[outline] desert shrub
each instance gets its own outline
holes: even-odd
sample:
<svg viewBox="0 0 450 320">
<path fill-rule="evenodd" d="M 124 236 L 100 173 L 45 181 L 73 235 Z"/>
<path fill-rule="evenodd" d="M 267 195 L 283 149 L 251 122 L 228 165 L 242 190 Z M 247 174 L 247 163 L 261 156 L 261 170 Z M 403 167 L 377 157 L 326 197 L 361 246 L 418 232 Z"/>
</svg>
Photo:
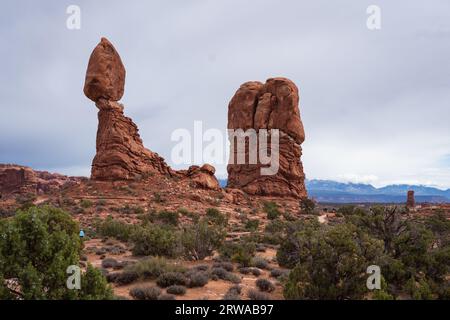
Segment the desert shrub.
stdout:
<svg viewBox="0 0 450 320">
<path fill-rule="evenodd" d="M 88 264 L 87 269 L 81 276 L 81 290 L 70 290 L 65 286 L 68 276 L 66 272 L 68 265 L 78 265 L 82 244 L 78 234 L 79 227 L 69 214 L 59 209 L 44 206 L 42 207 L 31 207 L 25 211 L 18 211 L 15 216 L 7 220 L 0 220 L 0 278 L 7 279 L 14 279 L 20 289 L 13 291 L 3 286 L 3 282 L 0 282 L 0 299 L 20 299 L 27 300 L 50 299 L 113 299 L 112 291 L 100 271 Z M 8 257 L 6 264 L 4 257 Z"/>
<path fill-rule="evenodd" d="M 259 224 L 259 220 L 248 220 L 245 225 L 245 229 L 249 231 L 256 231 L 258 228 Z"/>
<path fill-rule="evenodd" d="M 275 290 L 275 286 L 274 285 L 270 280 L 261 278 L 259 279 L 257 279 L 255 284 L 259 289 L 261 291 L 267 292 L 271 292 Z"/>
<path fill-rule="evenodd" d="M 265 227 L 262 241 L 265 243 L 270 244 L 277 245 L 282 243 L 285 232 L 285 229 L 286 223 L 278 219 L 269 222 Z"/>
<path fill-rule="evenodd" d="M 206 211 L 206 218 L 211 222 L 216 225 L 222 226 L 226 226 L 228 222 L 228 220 L 227 216 L 221 213 L 218 209 L 214 208 L 208 208 Z"/>
<path fill-rule="evenodd" d="M 230 260 L 237 263 L 241 264 L 243 266 L 250 266 L 251 260 L 255 253 L 256 249 L 256 244 L 253 242 L 243 240 L 239 242 L 225 242 L 223 246 L 219 250 L 221 257 L 226 260 Z"/>
<path fill-rule="evenodd" d="M 197 287 L 201 287 L 205 286 L 208 282 L 209 280 L 209 276 L 206 272 L 202 271 L 201 271 L 190 274 L 189 277 L 188 285 L 190 288 Z"/>
<path fill-rule="evenodd" d="M 131 296 L 135 299 L 140 300 L 157 300 L 159 296 L 161 293 L 161 289 L 157 287 L 153 286 L 139 286 L 141 287 L 136 287 L 132 288 L 129 292 Z"/>
<path fill-rule="evenodd" d="M 379 258 L 383 253 L 383 242 L 358 231 L 354 225 L 343 224 L 332 227 L 326 227 L 322 230 L 309 234 L 303 230 L 293 235 L 297 240 L 297 254 L 290 257 L 295 256 L 297 260 L 288 260 L 289 264 L 296 263 L 295 267 L 290 273 L 284 288 L 284 296 L 288 299 L 331 299 L 335 300 L 348 299 L 362 299 L 368 290 L 365 286 L 367 265 L 379 265 Z"/>
<path fill-rule="evenodd" d="M 254 257 L 253 259 L 252 257 L 251 264 L 253 266 L 262 269 L 268 269 L 269 267 L 269 262 L 265 259 L 261 257 Z"/>
<path fill-rule="evenodd" d="M 293 215 L 293 214 L 288 211 L 286 211 L 282 213 L 283 217 L 286 221 L 296 221 L 298 218 Z"/>
<path fill-rule="evenodd" d="M 210 268 L 209 267 L 208 265 L 197 265 L 192 268 L 193 269 L 196 271 L 206 271 Z"/>
<path fill-rule="evenodd" d="M 275 278 L 277 278 L 288 274 L 289 272 L 287 270 L 277 269 L 272 269 L 270 273 L 271 276 Z"/>
<path fill-rule="evenodd" d="M 105 268 L 114 268 L 118 265 L 118 261 L 115 259 L 111 258 L 107 258 L 107 259 L 102 260 L 102 267 Z"/>
<path fill-rule="evenodd" d="M 20 209 L 22 210 L 26 210 L 34 206 L 34 201 L 36 201 L 37 197 L 35 194 L 31 193 L 27 193 L 23 195 L 18 195 L 15 200 L 16 200 L 17 203 L 20 204 Z"/>
<path fill-rule="evenodd" d="M 407 293 L 409 293 L 412 299 L 417 300 L 429 300 L 433 299 L 433 296 L 432 291 L 428 282 L 424 279 L 420 279 L 416 281 L 415 277 L 411 277 L 406 283 L 404 287 L 405 287 Z"/>
<path fill-rule="evenodd" d="M 185 268 L 181 266 L 169 263 L 165 258 L 161 257 L 149 257 L 149 258 L 141 260 L 134 264 L 126 267 L 126 271 L 134 272 L 137 273 L 138 277 L 145 279 L 155 279 L 164 273 L 171 272 L 177 272 L 181 273 L 185 271 Z"/>
<path fill-rule="evenodd" d="M 230 262 L 217 262 L 213 264 L 213 268 L 218 268 L 220 267 L 224 269 L 229 272 L 232 272 L 234 269 L 234 267 L 232 263 Z"/>
<path fill-rule="evenodd" d="M 248 291 L 248 298 L 251 300 L 271 300 L 271 299 L 270 295 L 264 292 L 261 292 L 257 290 L 252 289 Z"/>
<path fill-rule="evenodd" d="M 300 261 L 301 257 L 306 259 L 307 257 L 304 251 L 300 250 L 300 248 L 304 247 L 308 248 L 310 241 L 318 232 L 321 227 L 317 221 L 313 220 L 306 221 L 301 221 L 287 225 L 289 230 L 284 237 L 278 250 L 276 255 L 278 263 L 281 267 L 294 268 L 296 264 Z"/>
<path fill-rule="evenodd" d="M 160 211 L 157 215 L 157 220 L 163 223 L 168 224 L 175 226 L 177 226 L 179 222 L 179 214 L 180 213 L 171 211 L 163 210 L 164 211 Z"/>
<path fill-rule="evenodd" d="M 113 219 L 112 217 L 109 217 L 106 219 L 97 226 L 97 231 L 101 236 L 108 237 L 113 237 L 120 240 L 124 241 L 128 241 L 131 235 L 136 228 L 134 225 L 127 224 Z"/>
<path fill-rule="evenodd" d="M 113 208 L 113 210 L 123 214 L 142 214 L 146 211 L 141 207 L 137 206 L 130 206 L 129 204 L 125 204 L 125 205 L 119 208 Z"/>
<path fill-rule="evenodd" d="M 300 200 L 299 205 L 301 213 L 306 214 L 313 214 L 315 209 L 315 203 L 313 200 L 306 197 L 304 197 Z"/>
<path fill-rule="evenodd" d="M 134 245 L 132 251 L 134 255 L 158 256 L 175 257 L 179 249 L 179 243 L 177 239 L 177 234 L 173 230 L 157 225 L 147 225 L 149 226 L 138 228 L 131 236 L 131 240 Z"/>
<path fill-rule="evenodd" d="M 209 225 L 207 219 L 202 219 L 194 224 L 187 226 L 183 231 L 181 235 L 181 241 L 185 257 L 190 260 L 202 260 L 206 257 L 212 255 L 213 251 L 219 247 L 225 239 L 226 235 L 225 229 L 220 226 L 214 225 Z"/>
<path fill-rule="evenodd" d="M 223 280 L 232 282 L 233 283 L 239 283 L 241 282 L 241 278 L 238 276 L 228 271 L 221 267 L 216 267 L 211 269 L 211 275 Z"/>
<path fill-rule="evenodd" d="M 277 219 L 280 215 L 279 207 L 278 206 L 275 202 L 264 202 L 263 206 L 264 211 L 267 213 L 267 217 L 270 221 L 271 220 Z"/>
<path fill-rule="evenodd" d="M 240 296 L 242 289 L 239 285 L 233 285 L 235 286 L 230 287 L 227 291 L 223 298 L 223 300 L 241 300 Z"/>
<path fill-rule="evenodd" d="M 93 203 L 92 201 L 85 199 L 84 199 L 80 201 L 80 206 L 85 209 L 92 207 Z"/>
<path fill-rule="evenodd" d="M 163 294 L 165 293 L 161 294 L 158 298 L 158 300 L 176 300 L 176 299 L 175 295 L 171 294 Z"/>
<path fill-rule="evenodd" d="M 224 280 L 228 281 L 232 283 L 237 284 L 241 283 L 242 279 L 237 275 L 230 272 L 228 272 Z"/>
<path fill-rule="evenodd" d="M 240 267 L 239 269 L 238 267 L 238 270 L 241 274 L 245 274 L 246 275 L 252 272 L 251 271 L 252 268 L 248 267 Z"/>
<path fill-rule="evenodd" d="M 223 280 L 227 277 L 228 271 L 221 267 L 216 267 L 211 269 L 211 274 L 214 275 Z"/>
<path fill-rule="evenodd" d="M 171 285 L 173 286 L 169 286 L 166 290 L 167 293 L 177 295 L 184 295 L 186 292 L 186 288 L 185 286 L 177 285 Z"/>
<path fill-rule="evenodd" d="M 122 285 L 130 284 L 130 283 L 134 282 L 139 279 L 139 275 L 137 272 L 130 270 L 126 270 L 122 272 L 117 274 L 115 277 L 113 277 L 115 283 Z"/>
<path fill-rule="evenodd" d="M 182 273 L 178 272 L 168 272 L 162 274 L 157 278 L 156 282 L 159 287 L 165 288 L 174 285 L 186 285 L 188 281 L 184 275 Z"/>
</svg>

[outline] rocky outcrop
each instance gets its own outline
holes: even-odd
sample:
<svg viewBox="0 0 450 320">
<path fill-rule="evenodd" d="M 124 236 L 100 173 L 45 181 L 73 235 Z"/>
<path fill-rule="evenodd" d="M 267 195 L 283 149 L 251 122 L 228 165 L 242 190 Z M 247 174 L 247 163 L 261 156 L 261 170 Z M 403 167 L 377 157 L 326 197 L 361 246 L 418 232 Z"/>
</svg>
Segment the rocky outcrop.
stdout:
<svg viewBox="0 0 450 320">
<path fill-rule="evenodd" d="M 98 117 L 99 121 L 96 144 L 96 155 L 92 163 L 91 178 L 95 180 L 128 180 L 152 174 L 172 175 L 173 171 L 159 155 L 145 148 L 139 135 L 137 127 L 130 118 L 126 117 L 123 112 L 123 105 L 117 102 L 124 94 L 125 70 L 119 55 L 111 43 L 103 37 L 91 55 L 87 70 L 84 91 L 87 97 L 94 101 L 99 110 Z"/>
<path fill-rule="evenodd" d="M 409 190 L 407 193 L 407 198 L 406 207 L 410 208 L 414 208 L 415 206 L 415 197 L 414 192 L 413 190 Z"/>
<path fill-rule="evenodd" d="M 248 141 L 242 154 L 237 148 L 237 139 L 232 145 L 231 156 L 228 168 L 228 188 L 238 188 L 249 194 L 261 195 L 303 197 L 307 196 L 304 181 L 303 167 L 300 159 L 302 152 L 301 145 L 305 138 L 304 130 L 298 106 L 299 100 L 298 90 L 293 82 L 285 78 L 271 78 L 264 84 L 260 82 L 246 82 L 239 88 L 229 104 L 228 115 L 228 129 L 254 130 L 257 138 L 256 150 L 258 155 L 262 152 L 272 154 L 272 160 L 275 160 L 276 134 L 270 129 L 279 129 L 279 157 L 277 169 L 270 174 L 262 173 L 261 169 L 270 166 L 262 163 L 258 157 L 256 162 L 252 164 L 249 157 L 250 151 L 255 149 Z M 262 128 L 268 131 L 268 142 L 267 150 L 260 148 L 259 143 L 261 139 Z M 240 155 L 245 157 L 245 163 L 238 163 L 237 161 Z M 229 135 L 230 140 L 234 140 L 233 135 Z"/>
<path fill-rule="evenodd" d="M 30 167 L 8 164 L 0 164 L 0 194 L 5 196 L 13 194 L 40 194 L 47 193 L 59 190 L 64 186 L 68 184 L 77 184 L 82 178 L 72 177 L 68 177 L 64 175 L 54 173 L 50 173 L 46 171 L 33 171 Z"/>
<path fill-rule="evenodd" d="M 190 166 L 186 174 L 186 176 L 190 178 L 196 187 L 205 188 L 203 189 L 219 190 L 220 186 L 217 179 L 214 175 L 215 171 L 214 167 L 208 164 L 204 164 L 202 167 L 196 166 Z"/>
</svg>

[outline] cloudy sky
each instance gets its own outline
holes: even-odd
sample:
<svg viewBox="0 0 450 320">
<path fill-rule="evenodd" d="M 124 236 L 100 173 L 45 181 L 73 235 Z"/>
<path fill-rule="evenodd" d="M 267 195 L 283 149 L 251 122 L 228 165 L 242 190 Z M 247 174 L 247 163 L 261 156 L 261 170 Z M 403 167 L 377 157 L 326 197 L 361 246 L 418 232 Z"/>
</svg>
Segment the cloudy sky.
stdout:
<svg viewBox="0 0 450 320">
<path fill-rule="evenodd" d="M 370 183 L 379 186 L 394 183 L 418 183 L 450 188 L 450 6 L 449 0 L 419 1 L 344 0 L 340 1 L 259 0 L 243 1 L 234 0 L 70 1 L 18 1 L 3 1 L 0 13 L 0 163 L 14 163 L 74 175 L 89 175 L 91 162 L 94 155 L 97 124 L 97 109 L 82 91 L 89 54 L 104 35 L 117 47 L 127 70 L 125 94 L 122 100 L 126 113 L 137 123 L 146 146 L 162 155 L 171 165 L 172 132 L 180 127 L 193 131 L 194 120 L 202 120 L 204 128 L 226 129 L 228 102 L 241 83 L 251 80 L 265 81 L 268 77 L 283 76 L 292 79 L 300 88 L 300 109 L 307 137 L 303 147 L 303 159 L 306 177 Z M 381 30 L 368 30 L 366 8 L 373 3 L 381 8 Z M 68 5 L 78 5 L 81 10 L 81 30 L 71 30 L 66 27 Z M 225 164 L 216 164 L 219 176 L 226 175 Z"/>
</svg>

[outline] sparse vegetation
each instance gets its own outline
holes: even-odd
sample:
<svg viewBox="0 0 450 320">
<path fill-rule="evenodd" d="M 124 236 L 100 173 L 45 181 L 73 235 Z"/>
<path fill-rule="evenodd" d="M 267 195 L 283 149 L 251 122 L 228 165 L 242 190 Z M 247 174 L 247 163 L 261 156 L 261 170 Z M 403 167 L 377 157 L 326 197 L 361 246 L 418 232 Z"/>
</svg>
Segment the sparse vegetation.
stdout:
<svg viewBox="0 0 450 320">
<path fill-rule="evenodd" d="M 260 291 L 267 292 L 271 292 L 275 290 L 275 286 L 274 285 L 270 280 L 262 278 L 256 280 L 256 285 L 259 289 Z"/>
<path fill-rule="evenodd" d="M 252 220 L 247 220 L 247 222 L 245 224 L 245 229 L 249 231 L 256 231 L 258 228 L 259 224 L 259 220 L 254 219 Z"/>
<path fill-rule="evenodd" d="M 184 251 L 184 256 L 189 260 L 202 260 L 208 256 L 212 255 L 213 251 L 219 247 L 225 239 L 226 235 L 225 229 L 221 226 L 213 225 L 209 225 L 207 219 L 202 219 L 194 224 L 187 226 L 183 231 L 181 235 L 181 241 Z"/>
<path fill-rule="evenodd" d="M 87 199 L 84 199 L 80 201 L 80 206 L 85 209 L 92 207 L 93 203 L 92 201 Z"/>
<path fill-rule="evenodd" d="M 164 226 L 154 225 L 147 225 L 149 226 L 137 228 L 131 236 L 131 241 L 134 245 L 132 251 L 134 255 L 155 256 L 175 257 L 180 249 L 178 238 L 175 231 Z"/>
<path fill-rule="evenodd" d="M 134 299 L 141 300 L 157 300 L 161 293 L 161 289 L 157 287 L 153 286 L 138 286 L 140 287 L 135 287 L 131 289 L 129 293 Z"/>
<path fill-rule="evenodd" d="M 181 285 L 171 285 L 173 286 L 169 286 L 166 290 L 167 293 L 177 295 L 184 295 L 186 292 L 186 287 Z"/>
<path fill-rule="evenodd" d="M 257 290 L 252 289 L 248 291 L 248 298 L 251 300 L 271 300 L 271 299 L 270 295 L 264 292 L 261 292 Z"/>
<path fill-rule="evenodd" d="M 209 276 L 206 272 L 202 271 L 198 271 L 191 274 L 189 276 L 188 286 L 191 288 L 197 287 L 201 287 L 205 286 L 208 282 L 209 280 Z"/>
<path fill-rule="evenodd" d="M 261 257 L 254 257 L 251 261 L 251 265 L 258 268 L 263 269 L 268 269 L 269 267 L 269 262 L 265 259 Z"/>
<path fill-rule="evenodd" d="M 234 242 L 227 242 L 221 247 L 219 251 L 222 258 L 226 260 L 230 260 L 233 262 L 239 263 L 243 266 L 250 266 L 251 260 L 254 255 L 256 250 L 256 246 L 254 242 L 248 241 L 246 239 L 242 239 L 241 241 L 236 243 Z"/>
<path fill-rule="evenodd" d="M 173 272 L 177 273 L 181 273 L 185 272 L 185 268 L 181 266 L 170 263 L 163 257 L 149 257 L 149 258 L 141 260 L 136 263 L 126 267 L 124 272 L 131 272 L 136 273 L 138 278 L 145 279 L 156 279 L 161 275 L 165 273 L 169 273 Z"/>
<path fill-rule="evenodd" d="M 267 217 L 270 221 L 271 220 L 277 219 L 280 215 L 280 213 L 278 205 L 274 202 L 264 202 L 264 211 L 267 213 Z"/>
<path fill-rule="evenodd" d="M 124 223 L 113 219 L 112 217 L 109 217 L 106 219 L 97 226 L 97 231 L 101 236 L 108 237 L 113 237 L 120 240 L 124 241 L 128 241 L 133 233 L 136 229 L 136 226 L 129 224 Z"/>
<path fill-rule="evenodd" d="M 226 226 L 228 222 L 228 218 L 217 209 L 215 208 L 208 208 L 206 211 L 206 218 L 211 222 L 216 225 L 221 226 Z"/>
<path fill-rule="evenodd" d="M 299 203 L 300 211 L 302 214 L 306 214 L 311 215 L 309 214 L 314 214 L 316 205 L 314 201 L 313 200 L 306 197 L 305 197 L 301 199 Z"/>
<path fill-rule="evenodd" d="M 159 287 L 165 288 L 174 285 L 181 285 L 185 286 L 188 282 L 187 278 L 182 273 L 178 272 L 169 272 L 161 274 L 157 279 L 156 282 Z"/>
<path fill-rule="evenodd" d="M 242 290 L 241 286 L 237 285 L 233 285 L 235 286 L 231 286 L 226 293 L 223 298 L 223 300 L 241 300 L 241 299 L 240 295 Z"/>
</svg>

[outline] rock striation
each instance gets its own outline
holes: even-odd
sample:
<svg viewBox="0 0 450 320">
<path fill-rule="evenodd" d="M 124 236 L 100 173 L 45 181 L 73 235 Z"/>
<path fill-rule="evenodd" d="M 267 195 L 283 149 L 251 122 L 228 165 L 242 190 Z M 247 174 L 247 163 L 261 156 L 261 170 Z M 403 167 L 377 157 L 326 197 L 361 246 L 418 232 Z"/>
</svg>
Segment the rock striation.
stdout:
<svg viewBox="0 0 450 320">
<path fill-rule="evenodd" d="M 307 195 L 304 182 L 305 178 L 302 163 L 300 159 L 302 152 L 301 145 L 304 141 L 305 135 L 299 109 L 299 96 L 297 87 L 291 80 L 284 78 L 272 78 L 263 83 L 254 81 L 244 83 L 237 91 L 229 103 L 228 114 L 228 129 L 236 130 L 241 129 L 245 131 L 254 129 L 259 143 L 261 129 L 268 129 L 269 137 L 267 150 L 259 150 L 259 144 L 257 145 L 258 153 L 268 151 L 270 155 L 275 144 L 271 142 L 276 140 L 274 134 L 270 134 L 271 129 L 279 129 L 279 152 L 278 169 L 275 174 L 262 174 L 260 169 L 268 166 L 257 159 L 256 163 L 249 163 L 250 144 L 246 142 L 244 154 L 246 160 L 244 164 L 236 162 L 239 155 L 236 140 L 230 151 L 233 159 L 229 163 L 227 168 L 228 174 L 228 188 L 238 188 L 249 194 L 255 195 L 303 197 Z M 229 135 L 230 140 L 236 139 L 230 134 Z"/>
</svg>

